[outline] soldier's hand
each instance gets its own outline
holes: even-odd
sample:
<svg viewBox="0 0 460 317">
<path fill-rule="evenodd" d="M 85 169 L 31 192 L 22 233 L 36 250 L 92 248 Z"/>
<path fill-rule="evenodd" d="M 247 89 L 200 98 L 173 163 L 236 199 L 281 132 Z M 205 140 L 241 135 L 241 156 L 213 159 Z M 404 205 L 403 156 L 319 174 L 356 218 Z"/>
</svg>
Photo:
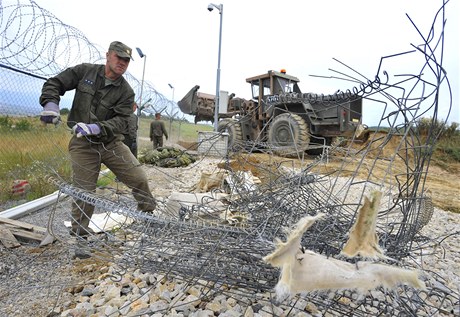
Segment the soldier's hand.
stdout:
<svg viewBox="0 0 460 317">
<path fill-rule="evenodd" d="M 56 103 L 52 102 L 47 102 L 43 108 L 43 110 L 40 114 L 40 121 L 45 124 L 51 124 L 58 125 L 61 121 L 59 110 L 59 106 Z"/>
<path fill-rule="evenodd" d="M 75 133 L 78 138 L 85 136 L 97 135 L 101 132 L 100 128 L 98 124 L 88 124 L 80 122 L 79 122 L 72 128 L 74 133 Z"/>
</svg>

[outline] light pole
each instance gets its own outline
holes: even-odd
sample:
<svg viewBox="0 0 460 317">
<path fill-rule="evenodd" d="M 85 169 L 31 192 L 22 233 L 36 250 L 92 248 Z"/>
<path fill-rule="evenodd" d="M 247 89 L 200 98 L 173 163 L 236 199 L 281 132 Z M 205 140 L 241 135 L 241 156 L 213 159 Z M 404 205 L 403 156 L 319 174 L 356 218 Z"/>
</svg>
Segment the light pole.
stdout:
<svg viewBox="0 0 460 317">
<path fill-rule="evenodd" d="M 172 90 L 172 104 L 171 115 L 169 115 L 169 135 L 171 135 L 172 123 L 172 122 L 174 118 L 173 109 L 174 111 L 174 94 L 175 88 L 169 82 L 168 85 Z"/>
<path fill-rule="evenodd" d="M 210 13 L 215 8 L 219 10 L 220 18 L 219 42 L 218 53 L 218 65 L 217 69 L 216 90 L 215 103 L 214 124 L 214 129 L 216 133 L 218 129 L 218 116 L 220 97 L 220 71 L 221 49 L 222 30 L 223 8 L 223 4 L 215 5 L 217 4 L 210 3 L 207 8 Z"/>
<path fill-rule="evenodd" d="M 136 49 L 140 57 L 140 58 L 144 58 L 143 72 L 142 76 L 141 89 L 139 101 L 139 105 L 140 105 L 138 108 L 137 115 L 140 116 L 141 114 L 142 103 L 143 91 L 144 79 L 145 71 L 146 59 L 147 57 L 138 46 Z"/>
</svg>

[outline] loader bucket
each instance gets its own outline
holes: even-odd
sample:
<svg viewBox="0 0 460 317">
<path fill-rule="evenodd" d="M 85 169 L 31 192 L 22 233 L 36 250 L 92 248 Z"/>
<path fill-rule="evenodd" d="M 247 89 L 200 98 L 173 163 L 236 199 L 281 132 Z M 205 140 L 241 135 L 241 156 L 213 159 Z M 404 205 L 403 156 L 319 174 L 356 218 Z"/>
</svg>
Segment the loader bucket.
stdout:
<svg viewBox="0 0 460 317">
<path fill-rule="evenodd" d="M 181 111 L 186 114 L 192 115 L 196 115 L 197 109 L 197 101 L 198 97 L 197 96 L 197 92 L 200 87 L 199 85 L 196 85 L 177 103 Z"/>
</svg>

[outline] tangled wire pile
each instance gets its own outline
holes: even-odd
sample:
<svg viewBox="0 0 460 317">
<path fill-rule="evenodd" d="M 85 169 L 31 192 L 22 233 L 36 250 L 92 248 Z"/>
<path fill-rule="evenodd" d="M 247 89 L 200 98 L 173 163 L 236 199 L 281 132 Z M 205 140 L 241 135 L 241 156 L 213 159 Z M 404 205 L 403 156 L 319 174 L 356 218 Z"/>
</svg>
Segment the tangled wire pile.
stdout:
<svg viewBox="0 0 460 317">
<path fill-rule="evenodd" d="M 421 135 L 417 129 L 417 119 L 430 113 L 434 123 L 437 119 L 439 98 L 442 88 L 450 88 L 442 63 L 442 47 L 444 23 L 437 14 L 430 32 L 431 38 L 421 38 L 422 44 L 407 52 L 422 62 L 419 73 L 409 74 L 403 69 L 393 77 L 405 76 L 405 80 L 393 82 L 389 72 L 382 70 L 388 58 L 382 58 L 375 81 L 354 79 L 361 88 L 357 90 L 364 99 L 373 100 L 378 93 L 383 98 L 377 102 L 384 105 L 379 125 L 369 136 L 368 142 L 358 150 L 353 147 L 354 139 L 350 139 L 347 146 L 331 147 L 314 161 L 306 161 L 301 155 L 294 161 L 275 157 L 269 148 L 265 154 L 269 159 L 263 162 L 257 161 L 257 153 L 247 152 L 247 147 L 236 148 L 223 159 L 220 170 L 214 170 L 212 174 L 226 171 L 220 187 L 201 193 L 175 193 L 161 201 L 154 215 L 138 212 L 132 199 L 116 191 L 104 195 L 84 192 L 63 181 L 56 175 L 49 180 L 57 185 L 61 193 L 94 205 L 100 212 L 120 217 L 117 228 L 105 233 L 105 241 L 95 239 L 88 244 L 95 257 L 114 264 L 116 268 L 109 273 L 121 282 L 126 274 L 135 270 L 145 273 L 162 275 L 149 281 L 151 290 L 160 285 L 165 278 L 180 280 L 182 289 L 200 288 L 189 302 L 210 300 L 223 294 L 247 309 L 262 299 L 281 308 L 285 315 L 301 313 L 360 316 L 431 316 L 458 312 L 459 298 L 458 289 L 453 289 L 439 276 L 426 272 L 421 276 L 426 288 L 418 289 L 403 284 L 391 289 L 379 287 L 363 294 L 351 286 L 346 289 L 331 289 L 294 293 L 288 298 L 275 298 L 274 290 L 280 277 L 280 270 L 262 260 L 282 241 L 286 241 L 292 228 L 306 216 L 326 215 L 301 236 L 299 252 L 306 253 L 313 252 L 328 258 L 354 264 L 359 269 L 363 257 L 344 258 L 341 253 L 352 229 L 359 218 L 359 211 L 372 192 L 378 191 L 383 195 L 376 209 L 378 215 L 375 226 L 377 240 L 385 254 L 378 262 L 400 268 L 424 270 L 419 264 L 419 255 L 431 245 L 420 233 L 433 214 L 433 206 L 424 186 L 431 154 L 439 136 L 437 131 L 431 130 L 428 135 Z M 185 298 L 176 302 L 170 299 L 167 307 L 148 308 L 145 313 L 165 314 L 184 305 Z M 257 171 L 260 182 L 255 182 L 247 171 Z M 340 163 L 333 171 L 327 166 L 332 159 Z M 391 143 L 395 144 L 396 152 L 389 152 L 384 149 Z M 119 314 L 127 309 L 123 306 L 112 312 Z M 382 126 L 390 126 L 388 132 L 381 134 Z M 438 243 L 448 238 L 447 236 L 429 242 Z M 345 80 L 356 77 L 352 74 L 344 76 Z M 57 226 L 50 218 L 50 227 Z M 394 54 L 391 58 L 396 59 L 402 55 Z M 402 91 L 414 93 L 402 96 Z M 273 308 L 270 314 L 278 315 Z M 278 98 L 281 106 L 284 98 Z M 299 310 L 299 302 L 305 303 Z M 446 10 L 444 4 L 439 12 Z M 439 37 L 433 41 L 433 34 Z"/>
</svg>

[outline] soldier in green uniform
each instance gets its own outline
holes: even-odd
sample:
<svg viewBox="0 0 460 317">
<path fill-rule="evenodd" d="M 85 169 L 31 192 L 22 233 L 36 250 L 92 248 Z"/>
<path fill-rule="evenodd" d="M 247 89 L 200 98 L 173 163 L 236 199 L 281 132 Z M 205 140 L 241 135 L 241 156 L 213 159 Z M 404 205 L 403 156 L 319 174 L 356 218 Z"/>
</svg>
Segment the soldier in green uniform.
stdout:
<svg viewBox="0 0 460 317">
<path fill-rule="evenodd" d="M 159 148 L 163 147 L 163 135 L 165 136 L 166 140 L 168 139 L 168 135 L 163 121 L 161 121 L 161 114 L 156 112 L 155 116 L 155 120 L 152 121 L 150 125 L 150 139 L 153 143 L 153 149 Z"/>
<path fill-rule="evenodd" d="M 93 64 L 83 63 L 67 69 L 54 77 L 48 79 L 43 86 L 39 102 L 44 107 L 39 119 L 45 123 L 59 123 L 59 108 L 60 96 L 71 90 L 75 90 L 75 94 L 69 115 L 67 124 L 74 132 L 69 144 L 69 152 L 72 163 L 73 175 L 73 186 L 94 193 L 102 163 L 108 167 L 120 181 L 130 187 L 141 211 L 152 212 L 156 206 L 156 202 L 150 191 L 147 177 L 139 162 L 124 143 L 122 134 L 127 128 L 129 117 L 133 112 L 134 96 L 134 91 L 122 75 L 125 73 L 132 57 L 132 49 L 120 42 L 116 41 L 110 44 L 106 57 L 106 64 Z M 77 236 L 84 237 L 92 232 L 88 227 L 95 206 L 77 199 L 72 206 L 72 227 L 71 232 Z"/>
</svg>

